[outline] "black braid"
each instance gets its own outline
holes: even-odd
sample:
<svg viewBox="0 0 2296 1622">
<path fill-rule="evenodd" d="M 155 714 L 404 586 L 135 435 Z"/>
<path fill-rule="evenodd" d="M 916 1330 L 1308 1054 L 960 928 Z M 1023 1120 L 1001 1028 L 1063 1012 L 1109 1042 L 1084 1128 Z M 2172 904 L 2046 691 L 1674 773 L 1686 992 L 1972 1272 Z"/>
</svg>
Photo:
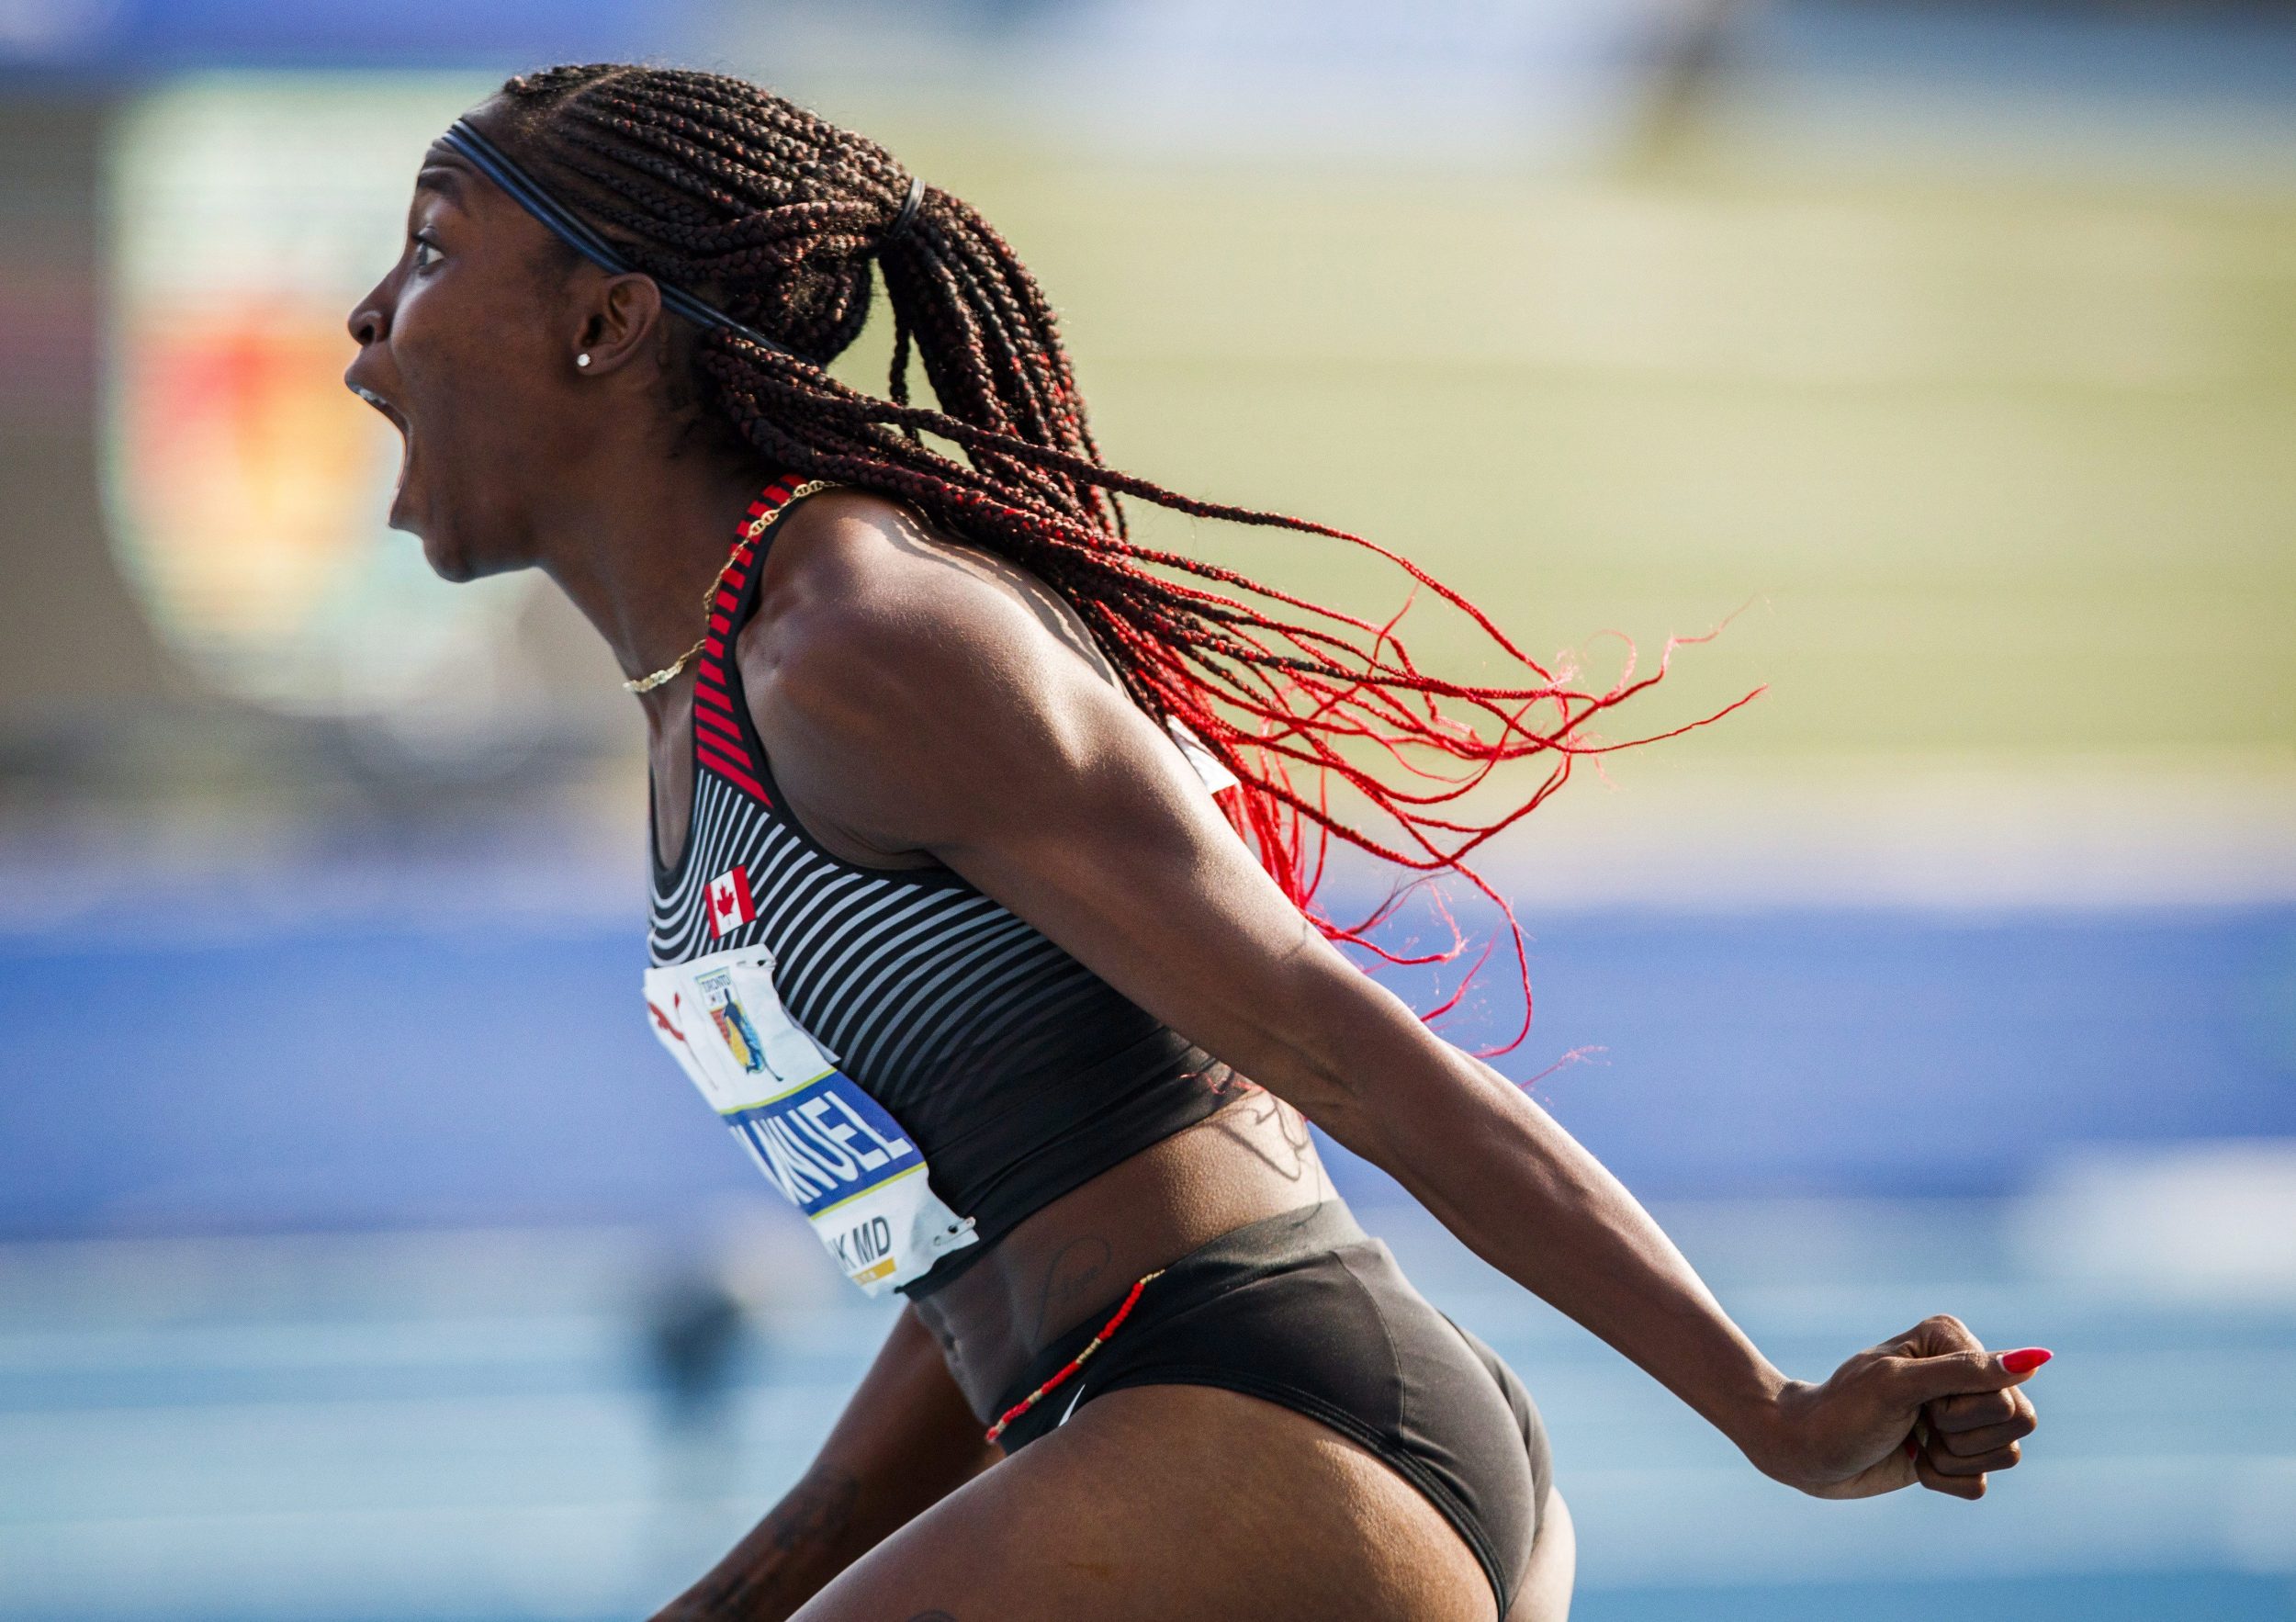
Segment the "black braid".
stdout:
<svg viewBox="0 0 2296 1622">
<path fill-rule="evenodd" d="M 1551 793 L 1577 754 L 1599 748 L 1580 729 L 1656 676 L 1582 693 L 1557 681 L 1464 599 L 1385 548 L 1316 523 L 1187 498 L 1107 467 L 1097 445 L 1051 304 L 1004 239 L 963 201 L 929 186 L 906 230 L 887 240 L 910 192 L 911 175 L 884 150 L 747 82 L 714 73 L 608 64 L 552 67 L 504 85 L 511 122 L 497 139 L 647 273 L 685 288 L 790 351 L 783 354 L 719 328 L 702 332 L 693 353 L 705 396 L 771 469 L 872 490 L 912 505 L 938 526 L 1024 567 L 1066 598 L 1149 714 L 1187 724 L 1244 783 L 1228 810 L 1289 895 L 1307 905 L 1329 834 L 1419 871 L 1455 871 L 1489 893 L 1461 858 Z M 1326 535 L 1381 553 L 1470 620 L 1526 673 L 1528 685 L 1473 686 L 1421 672 L 1393 633 L 1199 559 L 1140 547 L 1127 537 L 1120 493 L 1187 513 Z M 1527 803 L 1492 823 L 1450 822 L 1433 813 L 1472 790 L 1499 760 L 1548 754 L 1550 777 Z M 894 318 L 887 398 L 853 391 L 823 369 L 863 329 L 880 270 Z M 1291 771 L 1339 775 L 1393 826 L 1376 839 L 1292 783 Z M 920 361 L 939 410 L 911 403 L 909 368 Z M 927 435 L 960 448 L 962 461 L 938 451 Z M 1362 938 L 1319 917 L 1334 937 Z"/>
</svg>

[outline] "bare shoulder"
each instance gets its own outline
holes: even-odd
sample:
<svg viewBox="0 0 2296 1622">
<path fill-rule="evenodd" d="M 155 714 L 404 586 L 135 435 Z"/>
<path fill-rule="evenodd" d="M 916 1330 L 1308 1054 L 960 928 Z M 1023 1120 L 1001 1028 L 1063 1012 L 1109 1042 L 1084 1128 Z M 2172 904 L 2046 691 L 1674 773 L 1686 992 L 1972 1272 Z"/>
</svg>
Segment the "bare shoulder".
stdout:
<svg viewBox="0 0 2296 1622">
<path fill-rule="evenodd" d="M 760 617 L 785 625 L 805 617 L 859 614 L 879 615 L 980 576 L 971 562 L 977 554 L 928 525 L 913 509 L 871 491 L 835 487 L 799 502 L 775 528 L 767 562 Z"/>
<path fill-rule="evenodd" d="M 814 497 L 784 519 L 767 558 L 759 609 L 737 651 L 753 718 L 790 805 L 832 848 L 857 857 L 907 855 L 962 839 L 969 828 L 1002 814 L 1016 782 L 1090 757 L 1143 722 L 1073 610 L 1041 582 L 1005 560 L 938 532 L 906 506 L 862 491 L 833 490 Z"/>
<path fill-rule="evenodd" d="M 870 492 L 839 489 L 817 494 L 790 513 L 769 553 L 759 613 L 739 650 L 742 667 L 755 694 L 768 694 L 818 718 L 859 725 L 896 723 L 903 715 L 974 704 L 998 689 L 1016 696 L 1087 672 L 1109 681 L 1113 673 L 1072 609 L 1041 581 L 1007 561 L 932 528 L 912 509 Z"/>
</svg>

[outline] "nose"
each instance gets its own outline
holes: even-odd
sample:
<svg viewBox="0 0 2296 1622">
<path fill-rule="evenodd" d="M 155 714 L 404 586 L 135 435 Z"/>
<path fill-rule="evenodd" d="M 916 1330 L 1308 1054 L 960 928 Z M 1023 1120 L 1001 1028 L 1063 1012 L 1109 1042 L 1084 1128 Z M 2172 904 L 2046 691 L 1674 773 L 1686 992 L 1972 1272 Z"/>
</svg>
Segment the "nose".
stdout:
<svg viewBox="0 0 2296 1622">
<path fill-rule="evenodd" d="M 388 321 L 383 286 L 379 284 L 351 310 L 347 322 L 349 334 L 362 348 L 381 341 L 388 335 Z"/>
</svg>

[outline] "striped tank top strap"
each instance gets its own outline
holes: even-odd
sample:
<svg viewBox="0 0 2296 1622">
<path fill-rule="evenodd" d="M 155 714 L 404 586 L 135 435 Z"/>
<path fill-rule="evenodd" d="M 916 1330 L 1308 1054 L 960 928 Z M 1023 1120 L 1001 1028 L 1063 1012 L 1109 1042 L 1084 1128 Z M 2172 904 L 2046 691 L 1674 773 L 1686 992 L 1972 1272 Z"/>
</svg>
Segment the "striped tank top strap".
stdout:
<svg viewBox="0 0 2296 1622">
<path fill-rule="evenodd" d="M 736 664 L 735 644 L 747 604 L 754 602 L 756 577 L 769 531 L 794 501 L 830 487 L 827 481 L 796 482 L 783 475 L 769 485 L 750 505 L 743 526 L 711 597 L 706 634 L 697 660 L 693 711 L 694 758 L 699 765 L 765 805 L 774 804 L 765 783 L 767 772 L 751 735 Z"/>
</svg>

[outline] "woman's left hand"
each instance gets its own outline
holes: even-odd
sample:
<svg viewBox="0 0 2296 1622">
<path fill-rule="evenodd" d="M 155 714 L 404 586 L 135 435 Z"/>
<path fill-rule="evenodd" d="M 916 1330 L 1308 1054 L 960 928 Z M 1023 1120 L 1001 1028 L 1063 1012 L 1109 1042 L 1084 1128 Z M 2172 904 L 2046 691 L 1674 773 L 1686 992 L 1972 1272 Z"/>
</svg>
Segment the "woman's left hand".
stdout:
<svg viewBox="0 0 2296 1622">
<path fill-rule="evenodd" d="M 1865 1498 L 1915 1484 L 1972 1501 L 1984 1495 L 1989 1472 L 2011 1468 L 2020 1461 L 2020 1442 L 2036 1428 L 2035 1410 L 2020 1387 L 2051 1355 L 2041 1348 L 1989 1353 L 1959 1320 L 1941 1314 L 1849 1359 L 1822 1384 L 1793 1383 L 1777 1395 L 1777 1428 L 1749 1454 L 1765 1472 L 1812 1495 L 1829 1498 Z"/>
</svg>

